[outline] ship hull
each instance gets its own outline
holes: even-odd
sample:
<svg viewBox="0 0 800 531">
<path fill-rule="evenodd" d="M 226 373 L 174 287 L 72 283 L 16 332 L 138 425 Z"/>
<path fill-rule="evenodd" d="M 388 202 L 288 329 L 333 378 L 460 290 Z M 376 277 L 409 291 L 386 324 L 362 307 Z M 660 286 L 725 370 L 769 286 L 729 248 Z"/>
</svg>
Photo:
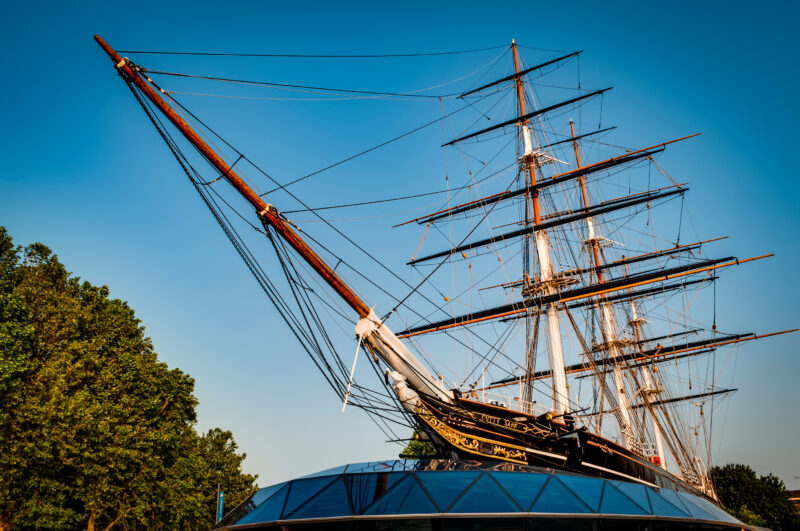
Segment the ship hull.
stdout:
<svg viewBox="0 0 800 531">
<path fill-rule="evenodd" d="M 415 409 L 416 416 L 436 446 L 453 457 L 473 459 L 477 458 L 502 461 L 524 465 L 549 467 L 604 478 L 636 482 L 654 487 L 684 491 L 715 501 L 699 489 L 625 447 L 582 428 L 578 428 L 546 416 L 531 416 L 505 408 L 457 398 L 452 405 L 425 395 Z"/>
</svg>

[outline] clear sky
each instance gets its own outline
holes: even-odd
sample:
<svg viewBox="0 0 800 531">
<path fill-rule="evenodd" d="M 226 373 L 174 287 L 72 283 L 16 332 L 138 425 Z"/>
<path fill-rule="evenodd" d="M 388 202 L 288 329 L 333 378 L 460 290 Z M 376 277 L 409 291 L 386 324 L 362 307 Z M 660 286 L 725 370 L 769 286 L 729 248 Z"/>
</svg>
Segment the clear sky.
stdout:
<svg viewBox="0 0 800 531">
<path fill-rule="evenodd" d="M 731 235 L 718 249 L 742 257 L 774 252 L 776 258 L 726 272 L 719 286 L 718 320 L 729 330 L 765 332 L 798 327 L 797 164 L 798 3 L 792 2 L 504 2 L 500 8 L 479 2 L 460 2 L 447 7 L 430 2 L 385 3 L 277 2 L 83 2 L 38 4 L 9 0 L 0 9 L 2 128 L 0 132 L 0 221 L 20 244 L 40 241 L 52 247 L 69 269 L 133 305 L 163 360 L 195 377 L 200 429 L 216 426 L 231 429 L 248 458 L 245 467 L 265 485 L 342 463 L 394 457 L 397 451 L 362 413 L 342 407 L 289 336 L 183 176 L 92 38 L 97 32 L 117 49 L 330 54 L 393 53 L 472 49 L 518 42 L 538 49 L 585 50 L 579 67 L 586 86 L 616 86 L 604 101 L 604 125 L 618 125 L 614 138 L 619 144 L 643 146 L 701 130 L 704 135 L 682 146 L 669 167 L 679 180 L 693 183 L 688 205 L 694 226 L 702 236 Z M 184 99 L 284 183 L 439 116 L 438 103 L 368 103 L 228 102 L 188 96 Z M 742 462 L 779 475 L 790 488 L 798 489 L 800 338 L 797 334 L 741 346 L 727 378 L 740 391 L 727 401 L 723 428 L 716 428 L 715 463 Z M 128 54 L 138 63 L 155 67 L 249 76 L 274 81 L 397 91 L 431 86 L 461 76 L 491 59 L 496 52 L 446 58 L 338 64 L 323 61 L 183 59 Z M 307 181 L 296 190 L 318 204 L 370 199 L 441 188 L 440 131 L 403 141 Z M 343 226 L 400 272 L 417 238 L 388 239 L 390 223 L 379 219 L 365 227 L 350 223 Z"/>
</svg>

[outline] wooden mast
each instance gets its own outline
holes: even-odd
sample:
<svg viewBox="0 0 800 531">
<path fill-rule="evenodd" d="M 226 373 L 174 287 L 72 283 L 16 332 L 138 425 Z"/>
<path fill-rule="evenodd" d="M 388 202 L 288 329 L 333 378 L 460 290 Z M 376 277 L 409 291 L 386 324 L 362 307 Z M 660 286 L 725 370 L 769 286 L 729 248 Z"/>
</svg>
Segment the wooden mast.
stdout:
<svg viewBox="0 0 800 531">
<path fill-rule="evenodd" d="M 361 319 L 369 315 L 370 309 L 364 302 L 323 260 L 295 231 L 280 215 L 272 205 L 268 204 L 246 184 L 242 178 L 218 155 L 208 145 L 190 126 L 131 66 L 127 58 L 123 59 L 100 36 L 95 36 L 95 40 L 110 57 L 115 66 L 127 81 L 134 84 L 181 132 L 185 138 L 195 146 L 208 161 L 256 210 L 260 218 L 274 228 L 305 261 L 353 308 Z"/>
<path fill-rule="evenodd" d="M 600 265 L 598 244 L 594 232 L 593 219 L 587 218 L 586 220 L 590 235 L 590 239 L 595 267 L 595 271 L 597 278 L 599 284 L 603 282 L 602 270 L 598 269 Z M 581 168 L 581 162 L 577 139 L 575 133 L 574 125 L 572 119 L 570 119 L 570 127 L 576 163 L 577 167 Z M 587 188 L 584 175 L 579 175 L 578 178 L 581 190 L 583 205 L 584 208 L 589 208 Z"/>
<path fill-rule="evenodd" d="M 564 367 L 564 360 L 557 304 L 549 303 L 546 309 L 546 315 L 548 331 L 550 364 L 553 376 L 552 396 L 553 410 L 560 415 L 569 414 L 569 390 Z M 522 160 L 527 172 L 528 187 L 533 192 L 526 195 L 532 203 L 535 225 L 541 225 L 541 219 L 535 173 L 536 154 L 534 153 L 527 121 L 523 119 L 519 124 L 523 143 L 523 153 Z M 539 281 L 543 284 L 548 295 L 554 295 L 553 274 L 549 245 L 546 232 L 540 229 L 532 232 L 535 240 L 540 276 Z M 512 50 L 516 75 L 516 87 L 520 112 L 520 116 L 526 116 L 522 77 L 519 73 L 519 59 L 516 43 L 512 39 Z M 526 352 L 529 357 L 533 346 L 526 344 Z M 524 271 L 529 266 L 526 258 Z M 530 327 L 529 320 L 526 327 Z M 528 218 L 525 223 L 530 223 Z M 531 389 L 526 390 L 529 394 Z"/>
<path fill-rule="evenodd" d="M 528 188 L 532 188 L 536 182 L 534 167 L 532 163 L 532 158 L 530 138 L 526 120 L 522 120 L 519 126 L 522 127 L 524 148 L 523 155 L 526 161 L 525 165 L 527 173 Z M 517 75 L 515 82 L 520 112 L 520 117 L 526 114 L 523 88 L 523 84 L 521 76 Z M 540 224 L 541 220 L 538 197 L 538 190 L 534 189 L 529 196 L 532 202 L 535 224 Z M 520 73 L 517 48 L 515 43 L 512 39 L 512 50 L 516 75 Z"/>
<path fill-rule="evenodd" d="M 621 353 L 616 340 L 615 323 L 616 319 L 612 307 L 605 299 L 605 294 L 601 294 L 599 304 L 602 315 L 603 329 L 606 343 L 609 347 L 609 356 L 614 364 L 613 374 L 615 391 L 619 414 L 618 419 L 622 438 L 621 443 L 626 447 L 630 449 L 634 447 L 635 441 L 629 410 L 630 406 L 625 390 L 623 376 L 619 361 Z M 587 217 L 586 222 L 589 234 L 588 242 L 591 246 L 598 284 L 603 284 L 603 276 L 600 268 L 599 247 L 592 217 Z M 577 167 L 581 167 L 580 153 L 573 122 L 570 118 L 570 127 Z M 584 175 L 579 175 L 578 180 L 580 185 L 584 209 L 588 207 L 588 193 Z M 608 393 L 608 385 L 602 385 L 603 389 Z M 597 424 L 602 424 L 602 414 Z"/>
<path fill-rule="evenodd" d="M 644 386 L 641 391 L 643 405 L 649 413 L 656 447 L 656 451 L 658 460 L 654 463 L 666 470 L 666 464 L 665 455 L 663 447 L 663 438 L 659 419 L 656 417 L 654 409 L 655 404 L 651 401 L 650 396 L 659 392 L 656 386 L 656 382 L 654 376 L 655 369 L 648 366 L 643 366 L 641 371 L 644 379 Z M 632 314 L 632 318 L 630 323 L 634 328 L 636 336 L 637 347 L 640 354 L 644 352 L 641 331 L 641 324 L 646 321 L 638 316 L 637 308 L 633 298 L 629 298 L 629 302 Z M 629 274 L 627 263 L 624 267 L 626 276 Z M 632 293 L 632 288 L 629 288 L 629 293 Z"/>
<path fill-rule="evenodd" d="M 528 314 L 525 321 L 525 375 L 531 375 L 535 369 L 536 344 L 538 340 L 539 314 Z M 519 125 L 523 142 L 523 157 L 526 174 L 526 188 L 531 191 L 535 180 L 530 141 L 528 135 L 527 121 L 525 118 Z M 515 86 L 517 94 L 520 116 L 526 116 L 522 76 L 520 72 L 516 43 L 512 39 L 512 52 L 515 70 Z M 534 223 L 538 224 L 541 220 L 538 198 L 538 191 L 534 189 L 532 193 L 526 193 L 525 208 L 525 226 L 531 226 L 531 210 L 534 216 Z M 531 235 L 527 235 L 522 241 L 523 249 L 522 255 L 523 265 L 523 285 L 529 282 L 531 270 L 531 252 Z M 522 382 L 521 403 L 523 412 L 533 414 L 533 379 Z"/>
</svg>

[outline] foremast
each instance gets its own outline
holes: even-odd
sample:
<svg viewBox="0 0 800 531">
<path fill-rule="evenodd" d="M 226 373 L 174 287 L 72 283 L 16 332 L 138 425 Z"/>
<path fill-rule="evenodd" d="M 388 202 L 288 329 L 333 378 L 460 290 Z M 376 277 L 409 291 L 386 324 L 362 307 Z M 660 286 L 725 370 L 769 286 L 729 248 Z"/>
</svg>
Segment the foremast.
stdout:
<svg viewBox="0 0 800 531">
<path fill-rule="evenodd" d="M 569 393 L 566 375 L 557 303 L 553 302 L 546 305 L 546 316 L 548 332 L 550 365 L 552 372 L 552 409 L 558 415 L 569 414 Z M 541 219 L 538 190 L 534 187 L 536 183 L 536 167 L 538 154 L 534 152 L 527 120 L 522 119 L 520 125 L 523 147 L 522 163 L 525 169 L 528 190 L 534 190 L 526 194 L 534 215 L 533 221 L 535 226 L 541 225 Z M 539 266 L 539 284 L 547 295 L 555 294 L 556 289 L 549 244 L 546 231 L 542 229 L 533 231 Z M 520 116 L 526 116 L 522 76 L 520 74 L 518 53 L 515 41 L 512 40 L 512 48 L 516 77 L 516 87 Z M 524 269 L 528 268 L 528 258 L 524 257 Z M 533 347 L 529 345 L 525 346 L 528 353 Z M 530 225 L 530 218 L 526 216 L 526 224 Z M 530 341 L 529 333 L 527 335 L 526 341 Z"/>
<path fill-rule="evenodd" d="M 274 206 L 264 201 L 238 174 L 233 167 L 223 160 L 201 137 L 158 93 L 140 73 L 140 69 L 127 58 L 123 58 L 100 37 L 95 35 L 95 40 L 110 57 L 116 69 L 126 82 L 135 86 L 182 134 L 238 193 L 252 205 L 262 223 L 273 230 L 294 249 L 297 253 L 356 313 L 359 319 L 355 332 L 368 349 L 384 360 L 394 370 L 391 374 L 398 397 L 408 411 L 413 411 L 419 400 L 418 392 L 434 396 L 446 402 L 452 402 L 452 394 L 427 369 L 377 316 L 352 288 L 343 281 L 332 269 L 298 234 Z"/>
</svg>

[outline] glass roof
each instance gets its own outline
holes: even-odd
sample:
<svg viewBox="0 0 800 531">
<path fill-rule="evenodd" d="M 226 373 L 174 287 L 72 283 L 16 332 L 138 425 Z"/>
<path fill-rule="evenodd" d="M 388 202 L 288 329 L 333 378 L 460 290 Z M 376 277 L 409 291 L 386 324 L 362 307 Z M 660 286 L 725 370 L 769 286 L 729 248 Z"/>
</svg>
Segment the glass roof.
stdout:
<svg viewBox="0 0 800 531">
<path fill-rule="evenodd" d="M 229 513 L 218 525 L 225 526 L 273 522 L 279 520 L 297 520 L 368 515 L 430 515 L 453 514 L 512 515 L 522 513 L 526 516 L 545 515 L 651 516 L 732 523 L 739 522 L 711 502 L 688 493 L 650 487 L 640 484 L 572 474 L 552 469 L 470 461 L 433 460 L 429 461 L 392 460 L 345 465 L 259 490 L 251 498 Z"/>
</svg>

